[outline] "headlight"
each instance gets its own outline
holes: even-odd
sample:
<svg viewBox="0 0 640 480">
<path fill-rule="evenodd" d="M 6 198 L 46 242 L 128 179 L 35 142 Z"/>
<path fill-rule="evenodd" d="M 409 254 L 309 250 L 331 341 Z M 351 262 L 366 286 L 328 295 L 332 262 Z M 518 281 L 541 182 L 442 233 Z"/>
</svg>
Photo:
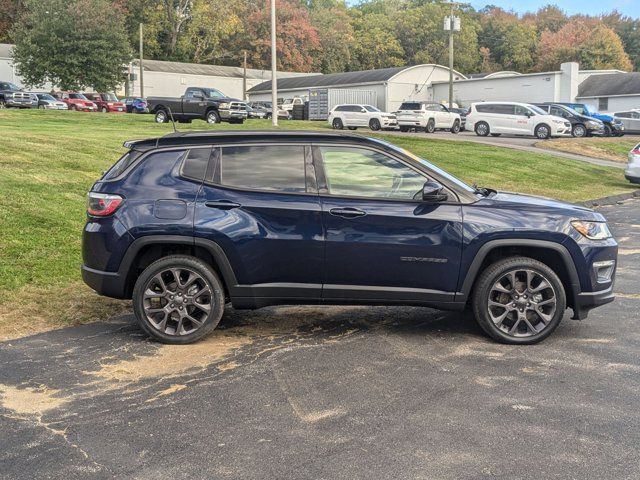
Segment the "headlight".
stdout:
<svg viewBox="0 0 640 480">
<path fill-rule="evenodd" d="M 565 123 L 564 120 L 555 120 L 554 118 L 553 122 L 557 124 L 562 125 Z"/>
<path fill-rule="evenodd" d="M 602 240 L 607 239 L 612 237 L 612 235 L 606 223 L 607 222 L 595 222 L 587 221 L 575 220 L 570 223 L 577 231 L 585 237 L 591 240 Z"/>
<path fill-rule="evenodd" d="M 599 128 L 600 127 L 602 123 L 600 122 L 593 121 L 589 121 L 587 122 L 586 122 L 588 126 L 595 128 Z"/>
<path fill-rule="evenodd" d="M 223 102 L 225 103 L 220 103 L 219 106 L 220 109 L 226 109 L 230 108 L 230 103 L 229 103 Z"/>
</svg>

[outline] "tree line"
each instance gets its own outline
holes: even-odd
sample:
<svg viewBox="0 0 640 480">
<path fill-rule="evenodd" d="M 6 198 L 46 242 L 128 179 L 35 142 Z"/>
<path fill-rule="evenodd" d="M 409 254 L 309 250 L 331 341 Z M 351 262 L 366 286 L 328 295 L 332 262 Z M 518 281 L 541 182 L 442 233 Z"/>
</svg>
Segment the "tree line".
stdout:
<svg viewBox="0 0 640 480">
<path fill-rule="evenodd" d="M 0 42 L 14 42 L 24 70 L 30 49 L 43 48 L 40 42 L 49 42 L 48 56 L 66 46 L 68 55 L 75 56 L 72 41 L 78 42 L 85 57 L 89 49 L 104 45 L 108 48 L 92 61 L 108 61 L 109 54 L 117 61 L 134 57 L 138 44 L 138 25 L 143 22 L 145 58 L 226 65 L 239 65 L 246 50 L 250 67 L 267 69 L 270 65 L 270 31 L 269 0 L 0 0 Z M 448 64 L 447 33 L 443 31 L 443 19 L 451 11 L 447 2 L 423 0 L 363 0 L 354 6 L 342 0 L 277 0 L 278 18 L 278 68 L 282 70 L 328 73 L 428 63 Z M 492 6 L 477 10 L 469 6 L 458 7 L 456 15 L 461 17 L 462 28 L 455 38 L 455 68 L 464 73 L 512 70 L 523 72 L 554 70 L 564 61 L 578 61 L 583 69 L 608 69 L 637 70 L 640 65 L 640 20 L 614 12 L 601 16 L 567 15 L 556 5 L 548 5 L 534 12 L 521 15 Z M 56 56 L 48 61 L 60 61 Z"/>
</svg>

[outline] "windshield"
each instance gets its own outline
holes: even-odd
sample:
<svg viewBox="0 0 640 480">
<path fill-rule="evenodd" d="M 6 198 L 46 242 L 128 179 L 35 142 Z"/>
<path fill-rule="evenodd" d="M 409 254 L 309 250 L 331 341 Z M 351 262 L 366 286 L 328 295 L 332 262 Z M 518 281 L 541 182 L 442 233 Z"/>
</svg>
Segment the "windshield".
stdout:
<svg viewBox="0 0 640 480">
<path fill-rule="evenodd" d="M 549 114 L 540 108 L 534 105 L 528 105 L 529 108 L 536 113 L 540 115 L 547 115 Z"/>
<path fill-rule="evenodd" d="M 379 112 L 381 111 L 377 108 L 373 106 L 369 105 L 364 105 L 364 107 L 367 111 L 372 112 Z"/>
<path fill-rule="evenodd" d="M 571 106 L 574 110 L 580 114 L 584 115 L 591 116 L 593 112 L 590 112 L 586 105 L 580 104 L 572 104 Z"/>
<path fill-rule="evenodd" d="M 52 96 L 49 94 L 37 94 L 37 97 L 42 100 L 55 101 L 56 99 Z"/>
<path fill-rule="evenodd" d="M 115 94 L 109 93 L 105 93 L 107 94 L 102 94 L 102 98 L 106 101 L 117 102 L 119 101 Z"/>
<path fill-rule="evenodd" d="M 379 141 L 388 147 L 402 154 L 407 156 L 420 163 L 457 186 L 471 193 L 476 193 L 475 189 L 465 183 L 461 180 L 424 159 L 417 156 L 407 150 L 385 141 Z"/>
<path fill-rule="evenodd" d="M 72 93 L 68 95 L 70 99 L 76 99 L 87 100 L 87 99 L 83 94 L 77 93 Z"/>
<path fill-rule="evenodd" d="M 581 114 L 576 110 L 574 108 L 568 107 L 565 106 L 564 108 L 571 114 L 575 116 L 580 116 Z"/>
<path fill-rule="evenodd" d="M 207 89 L 203 89 L 203 91 L 206 97 L 211 98 L 225 98 L 227 97 L 223 93 L 216 89 L 210 88 L 205 88 Z"/>
<path fill-rule="evenodd" d="M 21 89 L 16 85 L 12 83 L 1 83 L 0 85 L 0 89 L 4 90 L 15 91 L 20 91 Z"/>
<path fill-rule="evenodd" d="M 294 100 L 292 99 L 285 99 L 283 103 L 283 105 L 290 104 L 292 104 Z"/>
</svg>

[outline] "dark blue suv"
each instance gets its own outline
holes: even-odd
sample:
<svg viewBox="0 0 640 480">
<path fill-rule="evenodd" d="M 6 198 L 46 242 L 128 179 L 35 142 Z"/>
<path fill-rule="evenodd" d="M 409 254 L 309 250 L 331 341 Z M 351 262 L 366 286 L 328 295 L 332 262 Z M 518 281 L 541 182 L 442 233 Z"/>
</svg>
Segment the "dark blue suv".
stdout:
<svg viewBox="0 0 640 480">
<path fill-rule="evenodd" d="M 161 138 L 124 143 L 130 149 L 91 189 L 88 195 L 88 217 L 83 236 L 83 280 L 100 294 L 117 298 L 132 298 L 136 316 L 145 332 L 165 343 L 190 343 L 216 328 L 227 302 L 241 310 L 281 304 L 324 304 L 411 305 L 457 310 L 470 306 L 480 326 L 494 339 L 508 343 L 533 343 L 544 339 L 558 326 L 567 307 L 572 308 L 575 320 L 585 318 L 589 309 L 612 301 L 617 246 L 602 215 L 586 208 L 546 199 L 471 187 L 412 153 L 380 140 L 352 135 L 300 132 L 209 132 L 205 133 L 176 133 Z"/>
</svg>

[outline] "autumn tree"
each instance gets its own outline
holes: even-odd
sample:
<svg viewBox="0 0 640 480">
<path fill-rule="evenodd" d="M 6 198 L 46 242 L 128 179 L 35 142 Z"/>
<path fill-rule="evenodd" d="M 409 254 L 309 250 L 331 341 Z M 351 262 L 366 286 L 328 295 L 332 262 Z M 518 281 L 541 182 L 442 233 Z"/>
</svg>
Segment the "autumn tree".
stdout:
<svg viewBox="0 0 640 480">
<path fill-rule="evenodd" d="M 538 47 L 538 60 L 537 69 L 542 70 L 553 70 L 558 69 L 561 63 L 572 61 L 579 62 L 582 69 L 614 69 L 631 70 L 632 65 L 617 34 L 599 20 L 591 18 L 575 18 L 555 33 L 549 31 L 542 33 Z"/>
<path fill-rule="evenodd" d="M 276 41 L 278 69 L 302 72 L 309 72 L 317 70 L 320 51 L 320 38 L 316 29 L 310 22 L 308 11 L 298 0 L 278 0 L 277 5 L 277 30 Z M 246 34 L 249 41 L 249 58 L 252 66 L 258 68 L 268 68 L 271 60 L 270 23 L 270 15 L 269 0 L 260 0 L 246 19 Z"/>
<path fill-rule="evenodd" d="M 640 69 L 640 19 L 635 19 L 623 15 L 616 11 L 602 17 L 603 22 L 617 33 L 623 43 L 624 49 L 633 64 L 636 71 Z"/>
<path fill-rule="evenodd" d="M 112 4 L 107 0 L 25 0 L 26 13 L 17 21 L 11 35 L 15 42 L 14 63 L 27 86 L 41 86 L 48 82 L 67 90 L 77 90 L 91 87 L 99 91 L 115 90 L 123 80 L 123 67 L 131 60 L 131 51 L 124 27 L 124 19 L 119 11 L 112 8 Z"/>
<path fill-rule="evenodd" d="M 352 61 L 352 54 L 355 44 L 354 29 L 344 0 L 317 0 L 310 5 L 310 18 L 312 24 L 318 32 L 321 53 L 318 64 L 319 70 L 324 73 L 342 72 L 348 70 Z"/>
<path fill-rule="evenodd" d="M 24 0 L 0 0 L 0 43 L 10 43 L 10 38 L 9 33 L 14 24 L 17 20 L 19 16 L 24 10 Z"/>
<path fill-rule="evenodd" d="M 547 5 L 537 10 L 535 13 L 526 13 L 522 18 L 524 22 L 533 24 L 539 33 L 546 31 L 556 32 L 565 25 L 568 21 L 566 14 L 557 5 Z"/>
</svg>

